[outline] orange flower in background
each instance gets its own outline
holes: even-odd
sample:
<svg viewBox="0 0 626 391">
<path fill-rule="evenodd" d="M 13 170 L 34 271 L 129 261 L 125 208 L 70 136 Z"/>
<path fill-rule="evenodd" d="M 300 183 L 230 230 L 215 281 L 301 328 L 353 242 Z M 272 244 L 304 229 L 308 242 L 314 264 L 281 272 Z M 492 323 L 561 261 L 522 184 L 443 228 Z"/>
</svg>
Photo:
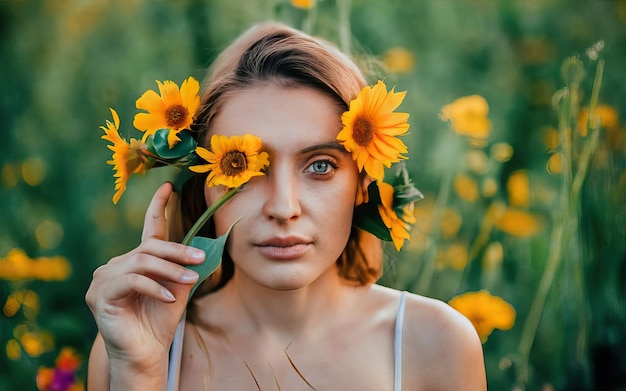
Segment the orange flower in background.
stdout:
<svg viewBox="0 0 626 391">
<path fill-rule="evenodd" d="M 486 342 L 488 338 L 492 333 L 494 329 L 507 330 L 511 329 L 514 324 L 516 315 L 515 308 L 498 296 L 493 296 L 485 290 L 477 292 L 468 292 L 453 298 L 449 301 L 450 305 L 470 320 L 474 326 L 482 342 Z"/>
<path fill-rule="evenodd" d="M 313 0 L 291 0 L 291 3 L 293 7 L 297 8 L 306 9 L 310 9 L 314 7 L 317 1 Z"/>
<path fill-rule="evenodd" d="M 444 121 L 450 121 L 450 126 L 456 133 L 476 139 L 484 140 L 488 138 L 491 128 L 491 121 L 487 118 L 489 111 L 489 107 L 487 101 L 481 96 L 475 94 L 470 96 L 462 97 L 443 107 L 440 114 L 440 118 Z"/>
<path fill-rule="evenodd" d="M 474 202 L 478 199 L 479 195 L 479 191 L 477 182 L 471 177 L 467 175 L 463 174 L 458 174 L 454 179 L 453 183 L 453 187 L 458 197 L 466 201 L 470 202 Z"/>
<path fill-rule="evenodd" d="M 267 152 L 260 152 L 262 145 L 261 138 L 247 134 L 242 136 L 233 136 L 229 137 L 221 135 L 213 135 L 210 141 L 211 147 L 211 151 L 201 147 L 196 147 L 196 153 L 210 164 L 197 165 L 188 167 L 190 170 L 197 173 L 202 173 L 209 172 L 206 181 L 208 187 L 223 185 L 229 188 L 235 188 L 240 186 L 249 181 L 252 177 L 265 175 L 262 171 L 265 167 L 269 165 L 269 156 Z"/>
<path fill-rule="evenodd" d="M 76 372 L 83 362 L 81 358 L 74 349 L 68 347 L 64 347 L 59 354 L 55 362 L 55 368 L 40 367 L 37 372 L 36 383 L 39 391 L 84 391 L 84 384 L 76 377 Z"/>
<path fill-rule="evenodd" d="M 605 129 L 615 129 L 619 124 L 619 116 L 616 109 L 607 105 L 598 105 L 595 110 L 595 117 L 601 127 Z M 582 136 L 586 136 L 589 128 L 591 128 L 595 125 L 589 121 L 589 114 L 588 109 L 585 108 L 580 111 L 578 118 L 578 125 L 579 131 Z"/>
<path fill-rule="evenodd" d="M 467 265 L 469 261 L 469 251 L 467 245 L 464 243 L 457 242 L 441 248 L 438 251 L 436 257 L 436 265 L 439 270 L 448 267 L 450 267 L 455 270 L 463 270 Z"/>
<path fill-rule="evenodd" d="M 23 250 L 15 248 L 9 251 L 5 258 L 0 258 L 0 279 L 14 280 L 33 279 L 37 279 L 47 281 L 59 281 L 67 279 L 72 271 L 69 262 L 64 257 L 41 257 L 34 259 L 29 258 Z"/>
<path fill-rule="evenodd" d="M 148 136 L 154 134 L 157 130 L 164 129 L 170 129 L 168 136 L 168 144 L 171 149 L 180 139 L 177 134 L 184 129 L 189 129 L 200 103 L 199 91 L 200 87 L 199 83 L 194 77 L 190 77 L 182 83 L 180 90 L 177 84 L 171 81 L 157 82 L 160 95 L 152 90 L 146 91 L 136 102 L 137 108 L 147 111 L 149 113 L 139 113 L 135 115 L 133 125 L 138 129 L 145 132 L 142 141 L 145 142 Z"/>
<path fill-rule="evenodd" d="M 525 170 L 520 170 L 511 174 L 507 181 L 507 191 L 510 205 L 516 207 L 524 207 L 528 205 L 530 197 L 530 188 L 528 174 Z"/>
<path fill-rule="evenodd" d="M 513 209 L 506 209 L 495 221 L 495 226 L 499 229 L 513 236 L 523 238 L 527 238 L 532 236 L 539 232 L 541 228 L 541 226 L 537 218 L 533 215 L 525 211 Z"/>
<path fill-rule="evenodd" d="M 397 251 L 401 249 L 405 239 L 410 241 L 410 236 L 409 232 L 412 224 L 416 222 L 415 217 L 412 212 L 408 207 L 405 207 L 401 216 L 397 215 L 393 208 L 393 196 L 394 190 L 393 186 L 387 183 L 381 181 L 376 184 L 378 185 L 382 204 L 378 206 L 379 212 L 384 224 L 390 231 L 392 241 Z"/>
<path fill-rule="evenodd" d="M 412 52 L 404 48 L 398 47 L 387 50 L 384 54 L 382 60 L 385 66 L 389 72 L 396 73 L 408 73 L 414 68 L 415 64 L 415 58 Z"/>
<path fill-rule="evenodd" d="M 370 176 L 376 180 L 382 180 L 384 176 L 384 167 L 390 167 L 392 163 L 407 159 L 402 154 L 407 152 L 407 146 L 397 137 L 407 133 L 409 126 L 408 122 L 409 114 L 394 112 L 402 102 L 407 92 L 396 93 L 393 89 L 388 92 L 383 81 L 379 81 L 374 87 L 366 86 L 350 104 L 350 109 L 342 114 L 343 129 L 336 137 L 352 155 L 360 171 L 364 170 Z"/>
<path fill-rule="evenodd" d="M 114 109 L 110 109 L 114 122 L 106 121 L 106 126 L 100 126 L 105 133 L 101 138 L 113 143 L 107 147 L 113 151 L 112 159 L 106 162 L 113 166 L 115 180 L 115 193 L 113 197 L 113 203 L 117 203 L 126 189 L 127 182 L 132 175 L 138 173 L 144 174 L 148 168 L 148 161 L 146 157 L 150 154 L 145 143 L 132 138 L 128 144 L 119 134 L 119 126 L 120 122 L 118 114 Z"/>
</svg>

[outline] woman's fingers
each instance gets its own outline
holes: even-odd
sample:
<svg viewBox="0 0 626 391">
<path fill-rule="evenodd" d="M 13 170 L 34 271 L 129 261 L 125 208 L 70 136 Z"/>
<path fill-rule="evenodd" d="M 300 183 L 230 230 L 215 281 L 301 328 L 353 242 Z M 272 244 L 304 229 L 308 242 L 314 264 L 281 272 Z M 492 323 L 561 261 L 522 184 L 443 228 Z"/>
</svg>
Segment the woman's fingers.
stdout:
<svg viewBox="0 0 626 391">
<path fill-rule="evenodd" d="M 170 196 L 172 192 L 173 188 L 171 183 L 166 182 L 157 189 L 150 203 L 145 216 L 142 238 L 142 242 L 150 238 L 155 238 L 164 240 L 168 240 L 168 228 L 165 210 Z"/>
<path fill-rule="evenodd" d="M 138 253 L 128 259 L 124 262 L 111 262 L 98 268 L 94 273 L 93 277 L 95 281 L 107 281 L 112 280 L 124 275 L 137 274 L 145 276 L 154 280 L 185 284 L 194 284 L 198 277 L 197 273 L 173 262 L 166 261 L 156 256 L 144 253 Z"/>
<path fill-rule="evenodd" d="M 189 246 L 185 246 L 181 244 L 158 239 L 152 237 L 147 239 L 138 247 L 133 250 L 129 253 L 114 258 L 109 261 L 109 264 L 113 264 L 125 262 L 130 258 L 142 254 L 152 255 L 165 260 L 175 263 L 187 265 L 191 265 L 201 263 L 204 259 L 206 254 L 202 250 Z"/>
</svg>

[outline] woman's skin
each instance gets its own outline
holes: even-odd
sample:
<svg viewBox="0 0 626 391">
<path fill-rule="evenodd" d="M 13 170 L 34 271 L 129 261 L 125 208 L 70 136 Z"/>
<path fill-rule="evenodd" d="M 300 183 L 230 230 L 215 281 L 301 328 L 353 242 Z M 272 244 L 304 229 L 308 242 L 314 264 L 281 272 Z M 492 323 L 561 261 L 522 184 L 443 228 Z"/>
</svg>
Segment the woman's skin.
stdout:
<svg viewBox="0 0 626 391">
<path fill-rule="evenodd" d="M 311 88 L 283 87 L 270 83 L 241 91 L 229 98 L 211 124 L 210 133 L 229 136 L 249 133 L 261 138 L 271 160 L 266 176 L 255 177 L 213 217 L 218 235 L 224 232 L 237 220 L 226 247 L 235 265 L 234 277 L 220 290 L 196 300 L 198 323 L 186 326 L 180 380 L 180 390 L 274 390 L 312 390 L 308 383 L 317 390 L 392 390 L 394 382 L 393 336 L 400 292 L 376 285 L 357 286 L 340 278 L 335 265 L 349 238 L 358 181 L 366 188 L 367 179 L 360 175 L 350 154 L 336 141 L 342 109 L 329 97 Z M 201 262 L 189 248 L 168 242 L 164 209 L 172 187 L 165 185 L 158 190 L 148 210 L 142 243 L 138 248 L 109 262 L 94 273 L 94 280 L 86 297 L 102 334 L 96 339 L 90 360 L 89 390 L 113 389 L 164 389 L 166 381 L 167 351 L 196 275 L 185 270 L 182 265 Z M 403 390 L 482 390 L 486 388 L 481 346 L 473 326 L 460 314 L 438 301 L 408 294 L 404 323 Z M 204 188 L 208 205 L 223 193 L 225 188 Z M 167 297 L 165 288 L 174 295 L 175 301 Z"/>
</svg>

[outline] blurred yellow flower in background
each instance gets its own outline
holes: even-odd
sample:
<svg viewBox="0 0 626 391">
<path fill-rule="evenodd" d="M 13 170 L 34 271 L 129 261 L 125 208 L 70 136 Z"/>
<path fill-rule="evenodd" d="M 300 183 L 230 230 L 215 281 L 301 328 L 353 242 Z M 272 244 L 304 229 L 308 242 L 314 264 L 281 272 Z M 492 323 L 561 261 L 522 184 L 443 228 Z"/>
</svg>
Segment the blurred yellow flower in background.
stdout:
<svg viewBox="0 0 626 391">
<path fill-rule="evenodd" d="M 397 136 L 405 135 L 409 128 L 408 119 L 410 114 L 406 113 L 394 112 L 402 102 L 407 92 L 396 93 L 393 88 L 388 92 L 384 83 L 380 79 L 376 85 L 364 87 L 355 99 L 350 102 L 349 110 L 343 113 L 342 118 L 343 128 L 336 137 L 352 155 L 360 171 L 364 170 L 370 176 L 376 180 L 382 180 L 384 176 L 384 167 L 390 167 L 392 163 L 407 159 L 402 154 L 408 151 L 406 146 Z"/>
<path fill-rule="evenodd" d="M 503 142 L 497 143 L 492 146 L 490 150 L 490 155 L 493 160 L 500 162 L 507 162 L 512 158 L 514 151 L 513 147 L 510 144 Z"/>
<path fill-rule="evenodd" d="M 530 188 L 528 174 L 526 170 L 520 170 L 512 173 L 508 178 L 506 186 L 510 205 L 516 207 L 524 207 L 528 206 L 530 197 Z"/>
<path fill-rule="evenodd" d="M 200 165 L 190 166 L 189 170 L 198 173 L 210 172 L 205 180 L 208 187 L 223 185 L 229 188 L 235 188 L 249 181 L 252 177 L 265 175 L 262 171 L 269 163 L 269 156 L 267 152 L 260 152 L 262 144 L 261 138 L 247 134 L 242 136 L 235 136 L 213 135 L 210 140 L 211 151 L 201 147 L 196 147 L 196 153 L 209 163 Z"/>
<path fill-rule="evenodd" d="M 455 236 L 458 232 L 462 224 L 462 218 L 460 214 L 454 209 L 450 208 L 446 208 L 443 213 L 440 224 L 441 231 L 443 238 L 451 238 Z"/>
<path fill-rule="evenodd" d="M 41 257 L 34 259 L 29 258 L 23 250 L 19 249 L 12 249 L 7 254 L 5 258 L 0 258 L 0 279 L 12 280 L 37 279 L 47 281 L 59 281 L 67 279 L 72 271 L 69 262 L 63 257 Z"/>
<path fill-rule="evenodd" d="M 499 267 L 502 263 L 504 256 L 504 249 L 501 243 L 496 241 L 489 244 L 485 250 L 482 261 L 483 268 L 486 270 L 493 270 Z"/>
<path fill-rule="evenodd" d="M 616 128 L 619 124 L 619 116 L 616 109 L 607 105 L 598 105 L 595 110 L 595 116 L 598 121 L 599 119 L 599 125 L 603 128 L 608 130 Z M 589 128 L 593 128 L 594 124 L 590 122 L 589 113 L 588 108 L 583 108 L 580 112 L 578 118 L 578 130 L 582 136 L 586 136 Z"/>
<path fill-rule="evenodd" d="M 507 330 L 511 329 L 514 324 L 516 315 L 515 308 L 498 296 L 494 296 L 485 290 L 475 292 L 468 292 L 453 298 L 448 303 L 454 308 L 469 319 L 474 326 L 482 342 L 486 342 L 494 329 Z"/>
<path fill-rule="evenodd" d="M 291 3 L 293 7 L 303 9 L 310 9 L 314 7 L 317 1 L 313 0 L 291 0 Z"/>
<path fill-rule="evenodd" d="M 527 238 L 532 236 L 539 232 L 541 228 L 541 225 L 536 217 L 532 214 L 522 210 L 512 209 L 506 209 L 495 221 L 495 225 L 497 228 L 510 235 L 521 238 Z"/>
<path fill-rule="evenodd" d="M 447 267 L 450 267 L 455 270 L 463 270 L 467 265 L 469 261 L 469 254 L 468 247 L 465 243 L 457 242 L 444 247 L 442 246 L 438 251 L 436 257 L 436 265 L 439 270 Z"/>
<path fill-rule="evenodd" d="M 491 128 L 491 121 L 487 118 L 489 111 L 489 106 L 485 98 L 479 95 L 472 95 L 459 98 L 447 105 L 443 106 L 439 117 L 444 121 L 450 121 L 451 128 L 458 134 L 475 139 L 483 140 L 488 138 Z"/>
<path fill-rule="evenodd" d="M 160 96 L 153 90 L 146 91 L 136 102 L 136 108 L 144 110 L 149 113 L 139 113 L 135 115 L 133 124 L 137 129 L 145 132 L 142 141 L 145 142 L 148 136 L 154 134 L 157 130 L 164 129 L 170 129 L 168 136 L 168 144 L 171 149 L 180 139 L 177 134 L 184 129 L 189 129 L 200 103 L 199 91 L 200 87 L 199 83 L 194 77 L 190 77 L 184 80 L 179 90 L 178 85 L 171 81 L 167 80 L 162 83 L 156 80 L 159 88 Z"/>
<path fill-rule="evenodd" d="M 460 199 L 470 202 L 474 202 L 478 199 L 479 195 L 479 191 L 477 182 L 471 177 L 465 174 L 458 174 L 454 179 L 453 183 L 453 187 L 456 193 Z"/>
<path fill-rule="evenodd" d="M 388 50 L 384 53 L 382 59 L 383 63 L 388 71 L 392 73 L 407 73 L 414 69 L 415 63 L 415 58 L 412 52 L 404 48 L 396 47 Z"/>
<path fill-rule="evenodd" d="M 546 164 L 546 171 L 551 174 L 558 174 L 562 173 L 563 169 L 563 157 L 562 153 L 558 152 L 551 154 Z"/>
</svg>

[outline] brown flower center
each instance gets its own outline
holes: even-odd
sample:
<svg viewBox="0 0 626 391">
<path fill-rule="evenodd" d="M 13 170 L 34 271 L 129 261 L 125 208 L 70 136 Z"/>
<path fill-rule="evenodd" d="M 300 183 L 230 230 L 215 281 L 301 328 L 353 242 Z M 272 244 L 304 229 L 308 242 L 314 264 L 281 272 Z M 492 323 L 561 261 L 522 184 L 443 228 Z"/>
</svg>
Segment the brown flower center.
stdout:
<svg viewBox="0 0 626 391">
<path fill-rule="evenodd" d="M 220 167 L 223 173 L 227 176 L 235 176 L 244 172 L 247 168 L 247 161 L 245 153 L 238 151 L 229 151 L 224 155 L 220 161 Z"/>
<path fill-rule="evenodd" d="M 358 117 L 355 121 L 353 125 L 353 139 L 359 146 L 364 147 L 368 146 L 371 142 L 374 136 L 374 129 L 369 119 L 364 117 Z"/>
<path fill-rule="evenodd" d="M 179 129 L 183 126 L 186 119 L 188 115 L 188 111 L 184 106 L 180 105 L 175 105 L 168 107 L 165 114 L 168 127 L 175 129 Z"/>
</svg>

